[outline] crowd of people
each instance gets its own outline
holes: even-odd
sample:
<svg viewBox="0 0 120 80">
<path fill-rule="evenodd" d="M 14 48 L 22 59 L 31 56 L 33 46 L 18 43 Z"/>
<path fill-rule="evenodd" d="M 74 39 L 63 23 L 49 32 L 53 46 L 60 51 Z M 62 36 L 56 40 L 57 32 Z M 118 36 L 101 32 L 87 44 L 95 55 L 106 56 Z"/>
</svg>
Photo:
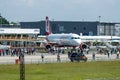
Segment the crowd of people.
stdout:
<svg viewBox="0 0 120 80">
<path fill-rule="evenodd" d="M 6 55 L 13 56 L 18 56 L 21 54 L 19 53 L 24 53 L 26 55 L 35 55 L 36 49 L 34 48 L 9 48 L 5 49 L 0 49 L 0 56 L 8 56 Z M 97 59 L 96 58 L 96 54 L 103 54 L 108 56 L 109 59 L 110 55 L 115 54 L 116 54 L 116 59 L 119 59 L 120 51 L 119 49 L 113 50 L 115 49 L 109 49 L 111 50 L 102 51 L 104 50 L 100 48 L 96 48 L 97 52 L 93 52 L 92 55 L 93 60 Z M 52 55 L 56 54 L 56 58 L 59 63 L 61 61 L 60 56 L 60 54 L 65 54 L 65 52 L 65 50 L 64 49 L 60 49 L 56 50 L 52 49 L 52 51 L 51 49 L 49 53 L 54 54 Z M 84 54 L 88 54 L 91 53 L 89 49 L 82 50 L 78 49 L 71 49 L 71 51 L 67 53 L 66 54 L 68 54 L 68 59 L 70 55 L 70 53 L 71 53 L 77 50 L 78 54 L 79 52 L 83 54 L 84 52 Z M 41 54 L 41 59 L 43 63 L 44 60 L 44 54 L 45 53 Z"/>
<path fill-rule="evenodd" d="M 35 48 L 7 48 L 5 49 L 0 49 L 0 56 L 8 56 L 6 55 L 15 56 L 19 56 L 19 55 L 21 52 L 27 55 L 34 55 L 35 53 Z"/>
</svg>

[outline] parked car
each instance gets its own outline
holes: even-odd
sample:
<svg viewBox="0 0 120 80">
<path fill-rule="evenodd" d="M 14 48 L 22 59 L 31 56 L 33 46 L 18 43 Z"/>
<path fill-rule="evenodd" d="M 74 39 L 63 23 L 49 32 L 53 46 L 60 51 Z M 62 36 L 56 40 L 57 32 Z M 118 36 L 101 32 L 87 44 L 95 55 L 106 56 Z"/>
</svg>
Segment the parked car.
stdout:
<svg viewBox="0 0 120 80">
<path fill-rule="evenodd" d="M 87 57 L 82 53 L 71 53 L 71 56 L 70 54 L 69 59 L 72 61 L 70 62 L 79 61 L 77 62 L 82 61 L 86 62 L 87 61 Z"/>
</svg>

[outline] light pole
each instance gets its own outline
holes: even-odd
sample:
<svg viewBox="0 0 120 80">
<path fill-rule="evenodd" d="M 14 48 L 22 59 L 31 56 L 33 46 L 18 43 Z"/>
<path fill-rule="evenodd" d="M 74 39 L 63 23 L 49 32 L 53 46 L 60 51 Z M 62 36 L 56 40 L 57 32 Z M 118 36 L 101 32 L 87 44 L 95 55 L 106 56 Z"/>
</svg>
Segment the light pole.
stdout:
<svg viewBox="0 0 120 80">
<path fill-rule="evenodd" d="M 21 49 L 20 52 L 19 58 L 20 62 L 20 80 L 25 80 L 25 67 L 24 54 L 23 49 L 19 48 Z"/>
<path fill-rule="evenodd" d="M 99 23 L 101 19 L 101 16 L 97 16 L 99 17 Z"/>
<path fill-rule="evenodd" d="M 111 29 L 110 33 L 111 31 L 111 40 L 112 42 L 113 31 L 112 27 L 113 28 L 111 25 L 110 29 L 111 27 L 110 31 Z"/>
</svg>

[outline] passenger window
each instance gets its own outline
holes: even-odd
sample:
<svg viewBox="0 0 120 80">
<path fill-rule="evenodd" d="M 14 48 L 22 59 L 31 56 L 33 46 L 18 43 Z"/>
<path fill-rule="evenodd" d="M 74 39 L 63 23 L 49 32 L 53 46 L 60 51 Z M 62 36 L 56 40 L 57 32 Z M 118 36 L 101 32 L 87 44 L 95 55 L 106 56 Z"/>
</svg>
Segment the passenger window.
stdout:
<svg viewBox="0 0 120 80">
<path fill-rule="evenodd" d="M 70 39 L 80 39 L 80 37 L 73 37 Z"/>
<path fill-rule="evenodd" d="M 73 39 L 75 39 L 75 37 L 70 38 Z"/>
</svg>

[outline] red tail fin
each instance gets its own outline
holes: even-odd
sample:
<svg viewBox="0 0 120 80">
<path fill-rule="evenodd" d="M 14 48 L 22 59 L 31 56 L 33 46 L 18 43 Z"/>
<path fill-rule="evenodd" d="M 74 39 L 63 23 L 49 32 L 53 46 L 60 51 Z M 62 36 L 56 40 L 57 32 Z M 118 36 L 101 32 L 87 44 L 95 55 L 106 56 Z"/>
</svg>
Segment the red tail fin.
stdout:
<svg viewBox="0 0 120 80">
<path fill-rule="evenodd" d="M 51 34 L 51 29 L 49 19 L 47 15 L 46 17 L 46 35 L 49 36 L 47 35 Z"/>
</svg>

